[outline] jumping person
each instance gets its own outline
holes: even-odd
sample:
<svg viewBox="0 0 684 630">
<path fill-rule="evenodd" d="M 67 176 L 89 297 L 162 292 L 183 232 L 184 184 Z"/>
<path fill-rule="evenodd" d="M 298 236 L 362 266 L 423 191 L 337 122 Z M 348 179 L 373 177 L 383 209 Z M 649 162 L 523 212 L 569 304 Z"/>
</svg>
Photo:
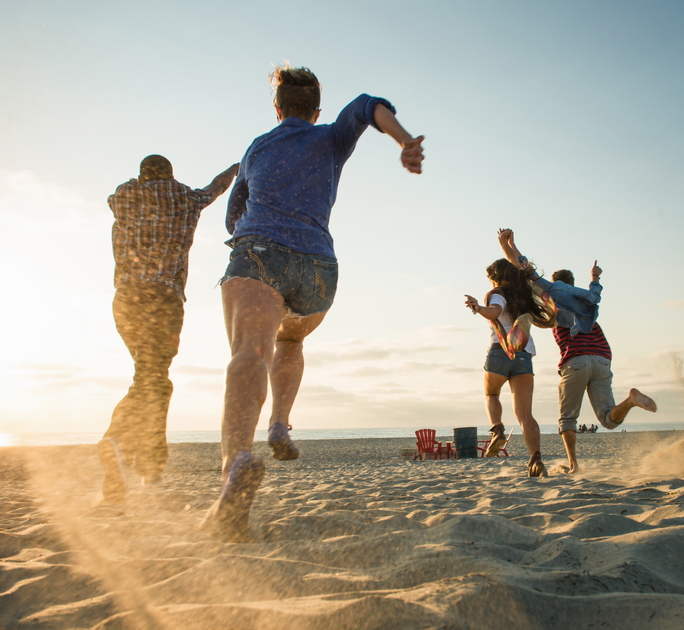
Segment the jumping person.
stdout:
<svg viewBox="0 0 684 630">
<path fill-rule="evenodd" d="M 532 477 L 547 477 L 547 472 L 541 458 L 539 425 L 532 414 L 532 402 L 534 382 L 532 359 L 535 353 L 534 343 L 529 333 L 531 324 L 543 327 L 551 327 L 554 315 L 552 305 L 544 303 L 542 296 L 534 293 L 530 277 L 532 270 L 521 270 L 504 259 L 499 259 L 487 268 L 487 274 L 494 288 L 486 295 L 484 307 L 472 296 L 466 295 L 466 306 L 489 321 L 491 326 L 490 345 L 484 367 L 484 386 L 487 412 L 490 420 L 492 436 L 485 457 L 495 457 L 505 442 L 505 433 L 502 421 L 502 408 L 499 397 L 504 383 L 508 382 L 511 390 L 514 412 L 522 430 L 524 439 L 529 452 L 528 475 Z"/>
<path fill-rule="evenodd" d="M 534 274 L 534 282 L 552 297 L 558 309 L 557 324 L 552 333 L 562 355 L 558 366 L 561 379 L 559 386 L 559 404 L 560 408 L 559 431 L 562 437 L 568 458 L 568 473 L 574 473 L 579 470 L 576 453 L 577 419 L 580 413 L 583 397 L 586 390 L 596 416 L 601 425 L 610 430 L 620 426 L 631 409 L 635 406 L 654 413 L 657 409 L 655 401 L 634 388 L 630 389 L 628 397 L 616 406 L 612 388 L 612 351 L 598 322 L 598 304 L 601 298 L 602 287 L 599 281 L 603 270 L 595 262 L 590 272 L 592 278 L 588 290 L 574 286 L 574 274 L 568 270 L 560 270 L 553 273 L 551 282 Z M 515 244 L 513 231 L 509 229 L 499 230 L 499 241 L 508 260 L 523 268 L 529 264 Z M 594 432 L 598 429 L 592 425 L 588 432 Z"/>
<path fill-rule="evenodd" d="M 117 329 L 133 358 L 135 367 L 133 382 L 126 395 L 114 409 L 110 426 L 96 448 L 105 473 L 103 488 L 104 504 L 121 504 L 125 501 L 127 468 L 133 463 L 145 486 L 159 484 L 168 456 L 166 437 L 166 421 L 173 386 L 168 377 L 169 367 L 178 350 L 184 315 L 185 289 L 188 271 L 188 256 L 201 211 L 227 190 L 238 171 L 239 165 L 235 164 L 220 174 L 205 188 L 193 190 L 174 179 L 171 161 L 160 155 L 151 155 L 141 160 L 139 177 L 118 186 L 108 203 L 114 215 L 113 240 L 116 291 L 113 303 L 113 312 Z"/>
<path fill-rule="evenodd" d="M 369 125 L 390 136 L 402 147 L 401 163 L 410 173 L 421 173 L 423 136 L 413 137 L 396 121 L 394 108 L 387 100 L 362 94 L 345 107 L 332 124 L 316 125 L 320 112 L 320 83 L 308 68 L 277 67 L 270 79 L 276 89 L 274 104 L 279 126 L 254 141 L 245 154 L 236 183 L 229 200 L 226 226 L 233 239 L 227 242 L 233 249 L 227 269 L 221 281 L 225 321 L 232 357 L 227 369 L 222 435 L 222 465 L 224 484 L 220 495 L 201 524 L 202 529 L 228 542 L 248 539 L 248 512 L 264 473 L 264 463 L 251 453 L 255 430 L 270 380 L 273 403 L 267 439 L 276 460 L 296 459 L 300 453 L 288 434 L 289 416 L 303 375 L 303 340 L 320 325 L 333 302 L 337 284 L 337 262 L 328 225 L 343 166 L 352 153 L 359 138 Z"/>
</svg>

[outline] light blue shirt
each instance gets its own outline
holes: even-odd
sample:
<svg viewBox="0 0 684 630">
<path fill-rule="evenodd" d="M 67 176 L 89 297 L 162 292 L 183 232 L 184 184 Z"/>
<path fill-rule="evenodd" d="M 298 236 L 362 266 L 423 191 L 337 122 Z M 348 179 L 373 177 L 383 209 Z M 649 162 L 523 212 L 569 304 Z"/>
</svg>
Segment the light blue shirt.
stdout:
<svg viewBox="0 0 684 630">
<path fill-rule="evenodd" d="M 598 304 L 601 299 L 602 287 L 598 281 L 591 281 L 588 290 L 576 287 L 560 281 L 552 282 L 543 278 L 538 278 L 534 282 L 549 294 L 558 308 L 557 321 L 559 326 L 570 329 L 571 336 L 575 336 L 579 332 L 589 334 L 598 318 Z"/>
</svg>

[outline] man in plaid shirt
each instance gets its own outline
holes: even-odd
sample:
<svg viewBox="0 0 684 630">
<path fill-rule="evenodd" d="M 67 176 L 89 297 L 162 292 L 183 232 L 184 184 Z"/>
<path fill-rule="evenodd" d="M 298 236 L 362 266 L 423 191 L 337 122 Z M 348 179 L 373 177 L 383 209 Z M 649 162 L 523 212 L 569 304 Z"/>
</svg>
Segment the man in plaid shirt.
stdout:
<svg viewBox="0 0 684 630">
<path fill-rule="evenodd" d="M 184 314 L 185 288 L 188 270 L 188 256 L 201 211 L 229 188 L 240 167 L 235 164 L 220 174 L 206 188 L 193 190 L 174 179 L 171 162 L 161 155 L 150 155 L 141 162 L 139 177 L 120 185 L 107 201 L 115 217 L 113 229 L 113 249 L 116 267 L 114 284 L 116 289 L 113 307 L 116 326 L 134 360 L 135 368 L 133 382 L 127 394 L 114 409 L 110 426 L 98 446 L 98 453 L 105 472 L 103 488 L 104 503 L 121 504 L 125 501 L 127 467 L 132 463 L 146 485 L 159 484 L 167 460 L 166 421 L 173 386 L 168 377 L 169 367 L 178 350 Z"/>
</svg>

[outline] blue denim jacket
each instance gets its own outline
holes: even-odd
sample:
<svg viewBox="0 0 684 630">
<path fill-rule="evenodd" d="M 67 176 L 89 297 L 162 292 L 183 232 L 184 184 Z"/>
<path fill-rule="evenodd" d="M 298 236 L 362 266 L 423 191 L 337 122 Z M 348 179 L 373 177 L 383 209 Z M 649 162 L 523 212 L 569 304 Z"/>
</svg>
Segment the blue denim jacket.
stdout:
<svg viewBox="0 0 684 630">
<path fill-rule="evenodd" d="M 538 278 L 534 282 L 552 297 L 558 308 L 557 321 L 559 326 L 570 329 L 571 336 L 575 336 L 579 331 L 586 334 L 590 333 L 598 317 L 598 304 L 601 299 L 602 287 L 598 281 L 591 281 L 588 290 L 573 286 L 560 281 L 552 282 L 543 278 Z"/>
</svg>

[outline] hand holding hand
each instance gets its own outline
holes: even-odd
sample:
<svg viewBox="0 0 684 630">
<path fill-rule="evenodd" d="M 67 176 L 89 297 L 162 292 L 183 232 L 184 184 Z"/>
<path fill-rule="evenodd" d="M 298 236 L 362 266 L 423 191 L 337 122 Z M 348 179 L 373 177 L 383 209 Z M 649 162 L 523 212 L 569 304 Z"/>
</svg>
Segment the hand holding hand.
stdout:
<svg viewBox="0 0 684 630">
<path fill-rule="evenodd" d="M 513 238 L 513 231 L 509 228 L 500 228 L 497 233 L 498 237 L 500 243 L 506 243 L 508 242 L 512 244 Z"/>
<path fill-rule="evenodd" d="M 424 159 L 423 150 L 421 144 L 424 139 L 424 136 L 419 136 L 412 139 L 402 145 L 403 147 L 401 154 L 401 158 L 402 166 L 406 168 L 409 172 L 420 174 L 422 170 L 421 164 Z"/>
</svg>

